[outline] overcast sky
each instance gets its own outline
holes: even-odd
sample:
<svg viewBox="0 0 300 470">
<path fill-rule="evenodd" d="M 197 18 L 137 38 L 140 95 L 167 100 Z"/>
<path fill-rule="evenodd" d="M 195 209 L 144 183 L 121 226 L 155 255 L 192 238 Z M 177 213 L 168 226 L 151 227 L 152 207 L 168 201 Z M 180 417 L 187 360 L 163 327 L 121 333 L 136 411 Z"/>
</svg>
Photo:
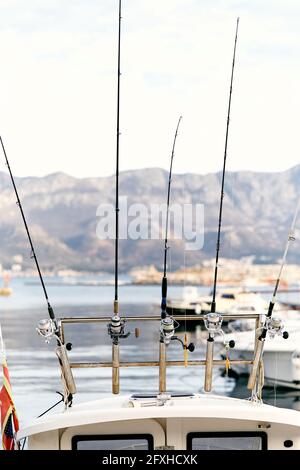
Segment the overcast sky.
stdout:
<svg viewBox="0 0 300 470">
<path fill-rule="evenodd" d="M 294 0 L 123 0 L 121 135 L 121 170 L 146 167 L 168 167 L 173 136 L 178 116 L 183 115 L 173 171 L 203 173 L 220 170 L 222 165 L 227 107 L 236 17 L 241 17 L 233 95 L 228 157 L 228 169 L 239 170 L 282 171 L 300 162 L 300 1 Z M 0 0 L 0 127 L 14 173 L 18 175 L 42 175 L 57 171 L 63 171 L 76 176 L 108 175 L 114 173 L 115 161 L 116 79 L 118 0 Z"/>
</svg>

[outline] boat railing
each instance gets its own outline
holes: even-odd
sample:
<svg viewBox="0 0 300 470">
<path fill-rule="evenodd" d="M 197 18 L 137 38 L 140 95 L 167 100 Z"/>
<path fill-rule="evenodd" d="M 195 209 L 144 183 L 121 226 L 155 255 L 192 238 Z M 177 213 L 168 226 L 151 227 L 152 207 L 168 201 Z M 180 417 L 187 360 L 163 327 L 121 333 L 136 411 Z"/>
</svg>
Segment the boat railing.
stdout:
<svg viewBox="0 0 300 470">
<path fill-rule="evenodd" d="M 201 359 L 191 359 L 184 355 L 184 360 L 167 360 L 167 348 L 164 349 L 164 354 L 159 353 L 159 360 L 153 361 L 144 361 L 140 360 L 130 361 L 124 361 L 120 360 L 120 345 L 112 345 L 112 361 L 92 361 L 84 362 L 69 360 L 67 351 L 71 350 L 71 344 L 66 341 L 66 329 L 67 325 L 106 324 L 110 323 L 111 317 L 107 316 L 102 317 L 63 317 L 58 320 L 59 336 L 62 342 L 66 347 L 66 352 L 62 367 L 63 377 L 72 377 L 72 369 L 99 368 L 112 368 L 112 390 L 114 394 L 118 394 L 120 390 L 120 379 L 119 372 L 120 368 L 141 367 L 159 367 L 159 393 L 163 393 L 167 391 L 166 380 L 166 371 L 168 367 L 175 366 L 203 366 L 208 370 L 207 358 Z M 254 345 L 253 356 L 251 359 L 229 359 L 228 355 L 225 359 L 216 359 L 212 358 L 209 368 L 216 367 L 225 367 L 227 371 L 231 365 L 253 365 L 255 348 Z M 261 325 L 261 314 L 254 312 L 241 315 L 227 314 L 222 315 L 223 321 L 236 320 L 255 320 L 255 327 L 254 332 L 257 343 L 257 332 Z M 161 316 L 126 316 L 126 323 L 139 322 L 146 322 L 161 321 Z M 198 323 L 204 321 L 206 314 L 200 314 L 196 315 L 176 315 L 177 322 L 185 321 Z M 135 336 L 139 337 L 139 329 L 135 328 Z"/>
</svg>

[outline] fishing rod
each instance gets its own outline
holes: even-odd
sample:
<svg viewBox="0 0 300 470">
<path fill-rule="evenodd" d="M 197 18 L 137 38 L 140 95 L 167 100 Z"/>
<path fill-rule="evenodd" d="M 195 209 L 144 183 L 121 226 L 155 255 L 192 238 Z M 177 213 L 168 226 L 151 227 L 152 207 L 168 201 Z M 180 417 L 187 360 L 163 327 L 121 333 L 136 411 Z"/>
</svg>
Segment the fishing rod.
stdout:
<svg viewBox="0 0 300 470">
<path fill-rule="evenodd" d="M 253 364 L 250 376 L 248 382 L 248 388 L 254 392 L 257 376 L 263 353 L 264 345 L 268 331 L 271 336 L 280 335 L 285 339 L 289 338 L 288 332 L 283 331 L 283 326 L 281 320 L 272 317 L 274 308 L 276 301 L 279 286 L 283 270 L 286 263 L 287 256 L 291 242 L 295 241 L 295 228 L 300 208 L 300 199 L 299 197 L 288 235 L 286 244 L 278 275 L 276 280 L 272 296 L 269 305 L 268 310 L 260 335 L 258 336 Z"/>
<path fill-rule="evenodd" d="M 218 229 L 216 249 L 215 269 L 214 273 L 213 292 L 213 296 L 211 306 L 211 311 L 213 314 L 216 310 L 216 295 L 218 272 L 218 267 L 220 247 L 221 230 L 222 224 L 223 204 L 224 194 L 225 178 L 227 158 L 228 139 L 229 133 L 232 94 L 236 52 L 237 40 L 238 36 L 239 18 L 237 18 L 233 57 L 232 67 L 231 74 L 230 87 L 228 107 L 227 119 L 225 140 L 225 144 L 223 164 L 222 177 L 221 190 L 219 210 Z"/>
<path fill-rule="evenodd" d="M 164 248 L 164 256 L 163 273 L 161 290 L 162 294 L 161 307 L 160 340 L 159 355 L 159 392 L 163 394 L 166 390 L 166 346 L 168 346 L 173 339 L 177 341 L 183 346 L 185 361 L 185 365 L 187 365 L 187 358 L 188 350 L 192 352 L 194 351 L 195 347 L 193 343 L 187 344 L 187 335 L 185 335 L 184 342 L 178 337 L 174 335 L 175 329 L 173 316 L 167 314 L 167 290 L 168 286 L 167 277 L 167 253 L 169 248 L 168 243 L 169 220 L 170 206 L 170 200 L 172 176 L 173 163 L 178 132 L 182 117 L 180 115 L 177 125 L 173 141 L 170 164 L 167 195 L 166 216 Z"/>
<path fill-rule="evenodd" d="M 119 197 L 119 159 L 120 137 L 120 89 L 121 67 L 121 6 L 121 0 L 119 0 L 119 12 L 118 35 L 118 60 L 117 83 L 117 128 L 116 151 L 116 179 L 115 202 L 115 284 L 114 288 L 115 292 L 114 297 L 114 313 L 117 314 L 119 313 L 118 285 L 119 263 Z"/>
<path fill-rule="evenodd" d="M 120 143 L 120 90 L 121 68 L 121 38 L 122 2 L 119 0 L 118 19 L 118 37 L 117 70 L 117 109 L 116 144 L 116 169 L 115 212 L 115 273 L 114 292 L 113 315 L 109 324 L 107 325 L 108 333 L 112 340 L 112 360 L 113 364 L 112 375 L 112 391 L 115 395 L 119 393 L 119 339 L 128 337 L 130 333 L 125 333 L 125 320 L 120 318 L 119 313 L 119 296 L 118 287 L 119 265 L 119 194 L 119 165 Z"/>
<path fill-rule="evenodd" d="M 182 120 L 182 116 L 180 116 L 177 125 L 174 137 L 171 156 L 169 173 L 168 184 L 167 198 L 166 219 L 165 231 L 164 248 L 164 261 L 163 268 L 162 289 L 161 312 L 161 318 L 162 320 L 166 318 L 167 314 L 166 310 L 167 306 L 167 253 L 169 248 L 168 245 L 169 213 L 170 205 L 170 199 L 172 176 L 172 172 L 175 149 L 178 132 L 181 120 Z"/>
<path fill-rule="evenodd" d="M 216 253 L 214 275 L 212 301 L 210 314 L 207 315 L 205 321 L 205 325 L 209 333 L 207 342 L 206 357 L 205 382 L 204 388 L 207 392 L 211 391 L 212 379 L 213 356 L 214 340 L 215 334 L 219 334 L 223 331 L 221 330 L 222 316 L 216 313 L 216 295 L 218 275 L 218 268 L 220 248 L 221 231 L 222 225 L 223 205 L 225 181 L 227 154 L 229 131 L 231 108 L 232 95 L 234 72 L 235 67 L 236 49 L 238 36 L 239 20 L 238 16 L 236 23 L 236 27 L 231 74 L 229 96 L 226 129 L 222 176 L 218 223 L 218 228 L 216 248 Z M 230 347 L 234 347 L 234 342 L 230 341 Z"/>
<path fill-rule="evenodd" d="M 37 270 L 42 288 L 45 298 L 50 319 L 55 322 L 56 318 L 52 307 L 50 303 L 48 295 L 39 263 L 37 258 L 32 240 L 26 219 L 20 199 L 11 168 L 9 162 L 2 138 L 0 135 L 0 140 L 3 152 L 6 162 L 16 197 L 18 206 L 22 217 L 27 236 L 31 249 L 31 258 L 34 259 Z"/>
<path fill-rule="evenodd" d="M 64 394 L 66 406 L 71 406 L 73 396 L 76 392 L 76 387 L 70 366 L 67 354 L 67 350 L 71 350 L 72 347 L 71 342 L 65 345 L 61 336 L 59 326 L 52 307 L 50 303 L 47 291 L 36 253 L 34 247 L 30 232 L 14 178 L 9 162 L 4 144 L 1 135 L 0 138 L 0 142 L 6 162 L 17 201 L 17 204 L 20 210 L 25 229 L 31 250 L 31 258 L 34 259 L 36 267 L 39 277 L 47 305 L 47 308 L 50 320 L 48 319 L 39 321 L 37 328 L 37 331 L 48 343 L 51 338 L 55 337 L 57 341 L 56 355 L 57 355 L 61 369 L 65 392 Z"/>
</svg>

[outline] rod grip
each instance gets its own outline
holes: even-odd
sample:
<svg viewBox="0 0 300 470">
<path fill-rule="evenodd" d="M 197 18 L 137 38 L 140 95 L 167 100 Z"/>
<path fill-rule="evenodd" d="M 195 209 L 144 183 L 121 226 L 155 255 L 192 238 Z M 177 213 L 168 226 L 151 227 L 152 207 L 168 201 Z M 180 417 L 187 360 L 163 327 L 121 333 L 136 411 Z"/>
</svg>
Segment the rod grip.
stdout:
<svg viewBox="0 0 300 470">
<path fill-rule="evenodd" d="M 273 316 L 272 315 L 275 303 L 274 302 L 270 302 L 268 310 L 267 317 L 265 318 L 269 319 Z M 267 325 L 265 321 L 265 324 L 262 330 L 262 332 L 260 336 L 260 338 L 264 340 L 266 338 L 267 332 Z"/>
<path fill-rule="evenodd" d="M 167 277 L 164 276 L 162 279 L 162 297 L 166 297 L 167 295 Z"/>
<path fill-rule="evenodd" d="M 51 320 L 55 320 L 55 315 L 52 307 L 50 307 L 52 306 L 48 304 L 48 310 L 49 316 Z"/>
<path fill-rule="evenodd" d="M 268 310 L 267 316 L 269 319 L 272 315 L 273 309 L 275 304 L 274 302 L 270 302 Z"/>
<path fill-rule="evenodd" d="M 164 276 L 162 279 L 162 295 L 161 308 L 164 312 L 166 310 L 167 304 L 167 277 Z"/>
</svg>

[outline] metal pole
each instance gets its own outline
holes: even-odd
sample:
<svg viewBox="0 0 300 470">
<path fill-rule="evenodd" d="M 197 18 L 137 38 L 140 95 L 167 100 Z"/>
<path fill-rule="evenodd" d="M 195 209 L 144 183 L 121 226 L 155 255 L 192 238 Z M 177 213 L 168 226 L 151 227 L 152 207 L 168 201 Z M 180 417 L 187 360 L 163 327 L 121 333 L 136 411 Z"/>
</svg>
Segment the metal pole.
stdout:
<svg viewBox="0 0 300 470">
<path fill-rule="evenodd" d="M 120 389 L 119 380 L 119 369 L 120 365 L 119 358 L 119 344 L 113 344 L 112 347 L 112 393 L 115 394 L 119 394 Z"/>
<path fill-rule="evenodd" d="M 165 343 L 160 341 L 159 344 L 159 392 L 161 393 L 166 392 L 166 347 Z"/>
<path fill-rule="evenodd" d="M 80 362 L 76 363 L 70 363 L 70 368 L 110 368 L 113 366 L 112 362 L 96 363 L 98 362 L 89 362 L 83 363 Z M 120 362 L 119 367 L 125 368 L 136 367 L 157 367 L 160 365 L 159 361 L 155 361 L 145 362 L 142 361 L 138 362 Z M 248 365 L 253 364 L 253 360 L 232 360 L 229 362 L 233 365 Z M 188 362 L 188 366 L 206 366 L 206 360 L 193 360 Z M 166 361 L 166 367 L 177 366 L 185 366 L 185 361 Z M 214 366 L 226 366 L 226 360 L 216 360 L 212 361 Z"/>
<path fill-rule="evenodd" d="M 205 378 L 204 387 L 205 392 L 210 392 L 212 388 L 212 384 L 213 366 L 213 361 L 214 343 L 214 339 L 210 336 L 207 341 L 206 356 Z"/>
</svg>

